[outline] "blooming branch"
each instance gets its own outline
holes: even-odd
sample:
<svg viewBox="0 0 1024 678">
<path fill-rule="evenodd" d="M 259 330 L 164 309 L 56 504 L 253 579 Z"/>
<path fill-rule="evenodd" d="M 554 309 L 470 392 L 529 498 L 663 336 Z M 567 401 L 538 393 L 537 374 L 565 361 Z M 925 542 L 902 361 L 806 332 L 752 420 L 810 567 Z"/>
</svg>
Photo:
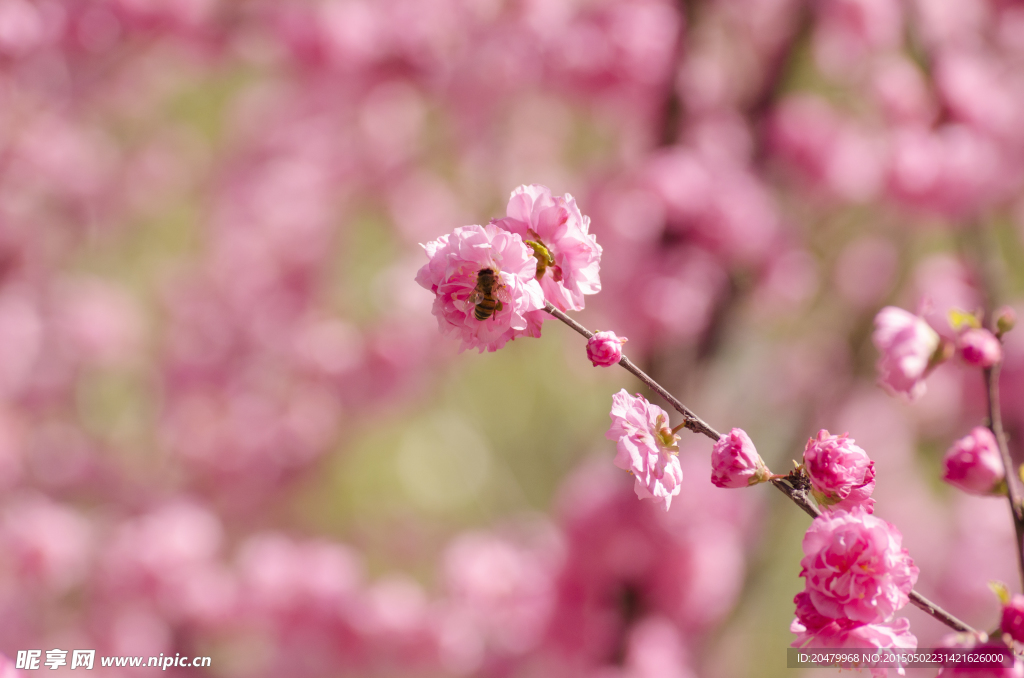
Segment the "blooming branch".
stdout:
<svg viewBox="0 0 1024 678">
<path fill-rule="evenodd" d="M 641 370 L 623 354 L 619 364 L 664 398 L 670 405 L 684 417 L 684 427 L 718 442 L 723 436 L 648 375 Z M 822 515 L 822 511 L 809 499 L 808 492 L 810 485 L 808 479 L 800 470 L 795 470 L 783 479 L 773 478 L 769 481 L 813 519 Z M 943 609 L 915 590 L 910 590 L 907 596 L 909 602 L 942 623 L 960 632 L 978 633 L 978 631 Z M 589 340 L 595 334 L 547 302 L 543 309 Z"/>
</svg>

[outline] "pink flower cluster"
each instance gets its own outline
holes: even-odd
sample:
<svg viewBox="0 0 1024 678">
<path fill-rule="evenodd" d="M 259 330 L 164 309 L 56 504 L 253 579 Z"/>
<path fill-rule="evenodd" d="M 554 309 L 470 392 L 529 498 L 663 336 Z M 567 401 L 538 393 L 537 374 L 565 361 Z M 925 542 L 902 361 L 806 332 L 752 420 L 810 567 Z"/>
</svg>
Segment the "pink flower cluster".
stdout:
<svg viewBox="0 0 1024 678">
<path fill-rule="evenodd" d="M 554 197 L 546 186 L 520 186 L 512 193 L 506 218 L 494 220 L 486 226 L 466 226 L 423 246 L 430 261 L 417 273 L 417 283 L 435 294 L 433 311 L 442 333 L 461 339 L 461 349 L 476 348 L 481 352 L 497 350 L 518 336 L 540 337 L 540 326 L 548 315 L 542 311 L 545 301 L 564 311 L 584 309 L 584 295 L 596 294 L 601 288 L 599 275 L 601 248 L 589 231 L 590 218 L 582 216 L 572 196 Z M 484 276 L 497 276 L 492 283 L 484 283 Z"/>
<path fill-rule="evenodd" d="M 823 428 L 815 438 L 809 439 L 803 455 L 803 466 L 810 480 L 813 494 L 821 505 L 835 509 L 850 509 L 859 506 L 871 514 L 874 501 L 871 497 L 875 484 L 874 463 L 848 434 L 832 435 Z"/>
<path fill-rule="evenodd" d="M 642 499 L 652 499 L 669 510 L 672 499 L 680 493 L 683 475 L 679 460 L 678 436 L 669 428 L 669 416 L 663 409 L 650 403 L 640 395 L 631 396 L 623 389 L 614 396 L 610 414 L 612 423 L 605 437 L 617 442 L 616 466 L 628 471 L 635 476 L 635 493 Z"/>
<path fill-rule="evenodd" d="M 902 545 L 902 535 L 893 525 L 870 514 L 859 506 L 847 511 L 828 512 L 814 519 L 804 538 L 801 576 L 805 579 L 805 590 L 795 597 L 797 617 L 790 630 L 800 635 L 794 646 L 825 647 L 845 647 L 916 648 L 916 640 L 909 630 L 909 622 L 905 619 L 892 620 L 894 613 L 908 602 L 908 595 L 917 580 L 918 570 Z"/>
</svg>

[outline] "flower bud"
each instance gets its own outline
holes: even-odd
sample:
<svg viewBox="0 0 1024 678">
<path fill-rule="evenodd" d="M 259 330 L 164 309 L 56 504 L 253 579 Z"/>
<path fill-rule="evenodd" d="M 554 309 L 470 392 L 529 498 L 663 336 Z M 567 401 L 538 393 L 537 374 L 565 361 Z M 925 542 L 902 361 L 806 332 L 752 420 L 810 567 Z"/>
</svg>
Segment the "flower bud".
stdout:
<svg viewBox="0 0 1024 678">
<path fill-rule="evenodd" d="M 711 482 L 715 485 L 722 488 L 740 488 L 767 481 L 770 473 L 749 437 L 742 429 L 733 428 L 728 434 L 720 438 L 714 445 L 711 458 L 712 472 Z"/>
<path fill-rule="evenodd" d="M 969 329 L 960 335 L 957 342 L 959 355 L 968 365 L 984 368 L 991 367 L 1002 360 L 1002 347 L 996 336 L 986 329 L 980 328 L 976 329 Z"/>
<path fill-rule="evenodd" d="M 1012 330 L 1016 322 L 1016 315 L 1013 309 L 1009 307 L 1003 307 L 996 312 L 996 322 L 997 334 L 1000 336 Z"/>
<path fill-rule="evenodd" d="M 618 363 L 622 356 L 622 346 L 628 339 L 624 337 L 620 338 L 613 331 L 605 331 L 594 334 L 589 340 L 587 346 L 587 356 L 595 366 L 607 367 Z"/>
<path fill-rule="evenodd" d="M 1001 631 L 1010 635 L 1016 642 L 1024 642 L 1024 595 L 1017 594 L 1012 596 L 1010 600 L 1005 604 L 1002 610 L 1001 625 Z"/>
<path fill-rule="evenodd" d="M 971 494 L 984 495 L 993 493 L 1004 479 L 1005 474 L 996 439 L 989 429 L 982 427 L 975 427 L 970 434 L 959 440 L 949 449 L 944 460 L 945 470 L 943 477 L 945 481 Z"/>
</svg>

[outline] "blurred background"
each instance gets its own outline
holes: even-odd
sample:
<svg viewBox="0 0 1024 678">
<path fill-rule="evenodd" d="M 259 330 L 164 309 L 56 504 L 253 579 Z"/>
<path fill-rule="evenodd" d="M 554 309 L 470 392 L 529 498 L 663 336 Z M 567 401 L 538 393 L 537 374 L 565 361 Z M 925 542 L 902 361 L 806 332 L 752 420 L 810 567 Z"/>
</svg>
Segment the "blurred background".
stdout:
<svg viewBox="0 0 1024 678">
<path fill-rule="evenodd" d="M 918 590 L 980 629 L 996 627 L 999 604 L 986 582 L 997 578 L 1019 588 L 1006 501 L 967 496 L 941 483 L 941 455 L 985 416 L 981 376 L 951 363 L 938 368 L 915 404 L 892 398 L 875 385 L 872 318 L 887 303 L 922 312 L 942 335 L 953 336 L 945 313 L 1024 301 L 1024 4 L 1013 0 L 157 0 L 0 0 L 0 651 L 96 649 L 99 655 L 208 655 L 213 666 L 167 673 L 220 676 L 671 678 L 784 675 L 806 516 L 770 489 L 720 490 L 710 485 L 709 441 L 683 432 L 684 488 L 668 513 L 635 499 L 630 476 L 612 466 L 614 444 L 604 439 L 612 392 L 642 389 L 624 370 L 592 368 L 580 337 L 556 323 L 493 354 L 462 353 L 439 334 L 429 294 L 414 283 L 424 243 L 458 227 L 502 216 L 511 189 L 532 182 L 575 196 L 603 250 L 602 293 L 591 298 L 580 322 L 629 337 L 628 354 L 719 430 L 746 428 L 771 468 L 785 473 L 818 428 L 849 433 L 877 462 L 876 513 L 897 525 L 921 573 Z M 1024 461 L 1024 330 L 1008 334 L 1001 394 L 1015 456 Z M 946 628 L 910 607 L 904 610 L 922 647 L 937 645 Z M 146 674 L 154 669 L 97 669 L 102 676 Z"/>
</svg>

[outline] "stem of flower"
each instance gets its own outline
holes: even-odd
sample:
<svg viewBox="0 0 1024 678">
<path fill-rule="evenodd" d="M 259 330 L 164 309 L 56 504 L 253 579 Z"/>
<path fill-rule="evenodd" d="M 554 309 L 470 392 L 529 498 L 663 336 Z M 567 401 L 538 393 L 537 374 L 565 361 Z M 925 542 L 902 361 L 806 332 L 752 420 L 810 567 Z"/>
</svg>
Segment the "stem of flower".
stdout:
<svg viewBox="0 0 1024 678">
<path fill-rule="evenodd" d="M 1016 548 L 1021 576 L 1024 584 L 1024 508 L 1016 481 L 1012 459 L 1009 452 L 1005 432 L 1002 424 L 998 385 L 1001 363 L 997 363 L 991 367 L 983 370 L 986 387 L 988 409 L 989 427 L 997 442 L 1004 468 L 1007 493 L 1016 535 Z"/>
<path fill-rule="evenodd" d="M 702 434 L 716 441 L 720 439 L 721 435 L 623 355 L 619 364 L 664 398 L 675 409 L 684 416 L 684 426 L 694 432 Z M 821 511 L 807 494 L 806 479 L 797 468 L 788 476 L 771 478 L 770 482 L 813 519 L 820 515 Z M 910 602 L 940 622 L 960 632 L 977 633 L 975 629 L 955 617 L 917 592 L 912 590 L 909 595 Z M 594 334 L 564 313 L 546 302 L 544 310 L 589 340 Z M 1005 437 L 1001 448 L 1005 448 Z"/>
<path fill-rule="evenodd" d="M 643 382 L 652 390 L 656 392 L 684 417 L 684 426 L 694 432 L 703 434 L 715 441 L 721 439 L 721 434 L 716 431 L 638 367 L 623 354 L 619 364 Z M 594 334 L 561 311 L 546 302 L 544 310 L 564 323 L 589 340 Z"/>
</svg>

